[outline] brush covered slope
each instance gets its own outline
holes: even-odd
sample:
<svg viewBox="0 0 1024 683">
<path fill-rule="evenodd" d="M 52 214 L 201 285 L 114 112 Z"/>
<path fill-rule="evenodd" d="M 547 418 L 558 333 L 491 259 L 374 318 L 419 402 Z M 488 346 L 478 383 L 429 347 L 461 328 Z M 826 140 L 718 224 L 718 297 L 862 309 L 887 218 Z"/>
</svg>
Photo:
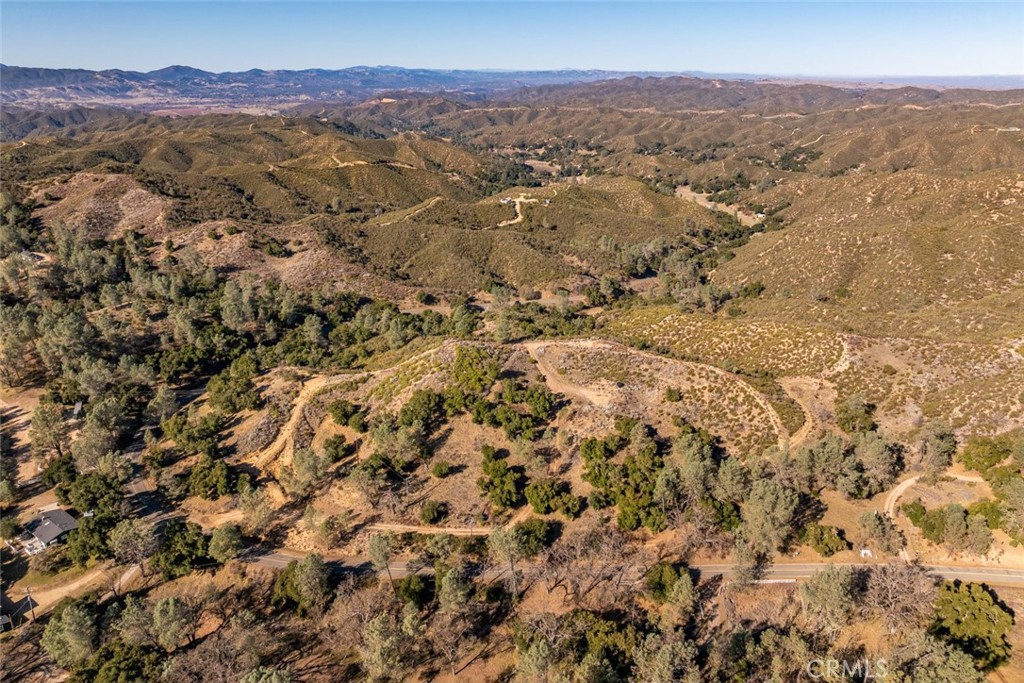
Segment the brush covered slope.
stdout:
<svg viewBox="0 0 1024 683">
<path fill-rule="evenodd" d="M 181 113 L 219 87 L 214 75 L 177 68 L 144 74 L 16 73 L 20 91 L 42 99 L 149 94 L 137 110 L 4 111 L 0 169 L 0 384 L 3 591 L 18 603 L 0 667 L 10 680 L 309 681 L 789 681 L 806 677 L 808 661 L 882 658 L 895 680 L 971 683 L 1022 678 L 1024 586 L 1024 148 L 1017 92 L 882 90 L 694 79 L 641 80 L 503 90 L 384 93 L 377 88 L 417 75 L 364 73 L 360 93 L 285 109 L 286 85 L 263 73 L 263 98 L 241 104 L 276 113 L 154 115 L 154 100 Z M 79 519 L 65 542 L 26 558 L 15 547 L 40 510 L 54 504 Z M 304 83 L 326 83 L 332 75 L 310 72 Z"/>
</svg>

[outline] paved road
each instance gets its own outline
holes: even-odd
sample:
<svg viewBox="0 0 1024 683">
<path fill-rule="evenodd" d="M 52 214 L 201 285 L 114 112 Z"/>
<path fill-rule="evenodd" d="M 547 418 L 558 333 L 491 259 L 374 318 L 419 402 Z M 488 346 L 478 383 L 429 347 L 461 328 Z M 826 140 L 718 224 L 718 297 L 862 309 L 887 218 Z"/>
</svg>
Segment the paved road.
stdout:
<svg viewBox="0 0 1024 683">
<path fill-rule="evenodd" d="M 940 565 L 925 565 L 930 572 L 944 579 L 959 579 L 970 582 L 982 582 L 993 585 L 1016 587 L 1024 587 L 1024 569 L 1010 569 L 995 567 Z M 806 579 L 829 563 L 780 563 L 769 566 L 761 576 L 761 580 L 772 581 L 793 581 Z M 289 562 L 303 558 L 303 553 L 291 551 L 279 551 L 249 557 L 250 562 L 270 568 L 284 568 Z M 343 571 L 368 572 L 373 571 L 371 562 L 366 558 L 327 558 L 328 562 Z M 731 577 L 735 568 L 730 564 L 710 564 L 700 563 L 689 566 L 703 575 Z M 389 565 L 392 576 L 399 577 L 418 572 L 429 572 L 432 568 L 405 562 L 396 562 Z M 872 567 L 868 564 L 834 563 L 841 566 L 862 567 Z M 493 578 L 485 571 L 482 578 Z M 529 566 L 523 566 L 524 571 L 529 571 Z"/>
<path fill-rule="evenodd" d="M 930 572 L 944 579 L 959 579 L 971 582 L 982 582 L 994 585 L 1017 587 L 1024 587 L 1024 570 L 993 567 L 942 565 L 924 565 Z M 805 563 L 801 564 L 775 564 L 770 566 L 763 575 L 764 579 L 774 580 L 785 579 L 805 579 L 823 568 L 826 563 Z M 699 564 L 692 567 L 704 574 L 730 576 L 733 570 L 732 565 L 718 564 Z M 861 567 L 870 567 L 874 565 L 849 563 L 842 566 Z"/>
</svg>

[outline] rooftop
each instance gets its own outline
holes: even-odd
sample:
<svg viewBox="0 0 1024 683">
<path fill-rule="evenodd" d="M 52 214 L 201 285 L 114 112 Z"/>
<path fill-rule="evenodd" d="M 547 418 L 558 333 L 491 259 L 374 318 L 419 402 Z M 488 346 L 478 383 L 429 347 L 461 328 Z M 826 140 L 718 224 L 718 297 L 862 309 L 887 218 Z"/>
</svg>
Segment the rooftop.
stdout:
<svg viewBox="0 0 1024 683">
<path fill-rule="evenodd" d="M 44 545 L 53 541 L 65 533 L 78 528 L 77 521 L 67 512 L 60 509 L 44 511 L 26 525 L 26 531 Z"/>
</svg>

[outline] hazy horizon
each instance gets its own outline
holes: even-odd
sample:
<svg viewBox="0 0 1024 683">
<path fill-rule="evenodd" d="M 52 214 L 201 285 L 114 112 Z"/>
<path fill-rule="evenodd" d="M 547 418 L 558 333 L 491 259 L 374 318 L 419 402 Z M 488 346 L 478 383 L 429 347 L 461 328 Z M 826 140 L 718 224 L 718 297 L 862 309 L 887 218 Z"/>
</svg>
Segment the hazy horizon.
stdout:
<svg viewBox="0 0 1024 683">
<path fill-rule="evenodd" d="M 415 2 L 134 2 L 34 2 L 3 0 L 1 61 L 5 64 L 41 68 L 117 69 L 148 72 L 172 65 L 186 65 L 208 71 L 339 69 L 348 65 L 393 64 L 412 69 L 504 71 L 594 70 L 632 72 L 743 74 L 789 78 L 842 79 L 1014 76 L 1024 74 L 1024 4 L 1007 2 L 801 3 L 747 2 Z"/>
<path fill-rule="evenodd" d="M 391 69 L 413 71 L 458 72 L 506 74 L 519 73 L 601 72 L 616 75 L 647 74 L 665 76 L 701 75 L 714 77 L 804 79 L 820 81 L 837 80 L 861 81 L 907 79 L 1009 79 L 1024 78 L 1024 72 L 953 74 L 844 74 L 840 73 L 828 74 L 750 72 L 731 72 L 693 69 L 671 70 L 636 70 L 593 68 L 574 66 L 535 69 L 523 68 L 494 68 L 467 66 L 454 68 L 409 66 L 400 64 L 353 64 L 335 67 L 313 66 L 279 69 L 256 65 L 245 68 L 220 71 L 207 69 L 186 63 L 170 63 L 160 67 L 142 70 L 116 66 L 103 69 L 91 69 L 75 65 L 53 66 L 42 66 L 34 64 L 18 64 L 2 61 L 3 66 L 34 69 L 105 71 L 117 71 L 149 74 L 172 68 L 187 68 L 215 74 L 234 73 L 243 73 L 251 71 L 277 72 L 286 71 L 342 71 L 362 68 L 373 69 Z"/>
</svg>

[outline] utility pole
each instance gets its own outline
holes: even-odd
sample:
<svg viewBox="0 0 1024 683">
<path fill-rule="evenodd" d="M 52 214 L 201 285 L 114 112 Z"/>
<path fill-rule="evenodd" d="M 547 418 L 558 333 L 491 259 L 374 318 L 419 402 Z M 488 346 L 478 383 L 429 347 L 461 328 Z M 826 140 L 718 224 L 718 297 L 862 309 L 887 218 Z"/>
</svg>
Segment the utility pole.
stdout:
<svg viewBox="0 0 1024 683">
<path fill-rule="evenodd" d="M 31 594 L 31 589 L 26 587 L 25 591 L 26 597 L 28 604 L 29 609 L 31 613 L 33 624 L 36 620 L 36 615 L 34 609 L 34 603 Z"/>
</svg>

